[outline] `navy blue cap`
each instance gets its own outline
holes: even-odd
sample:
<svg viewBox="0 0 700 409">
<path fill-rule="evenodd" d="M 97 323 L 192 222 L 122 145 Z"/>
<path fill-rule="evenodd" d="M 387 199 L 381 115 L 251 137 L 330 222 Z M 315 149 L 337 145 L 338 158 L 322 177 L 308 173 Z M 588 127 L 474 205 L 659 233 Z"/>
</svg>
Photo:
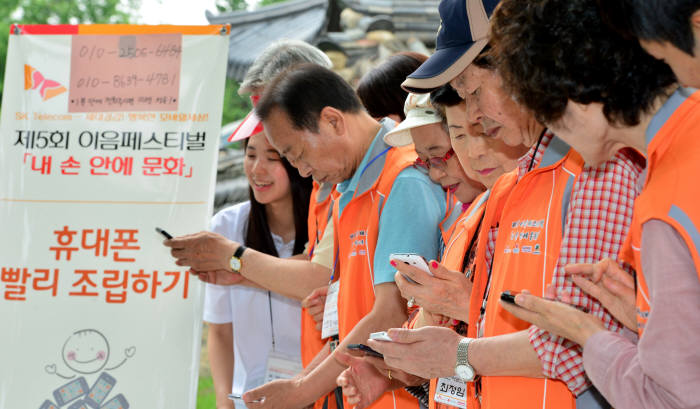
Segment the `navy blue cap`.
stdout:
<svg viewBox="0 0 700 409">
<path fill-rule="evenodd" d="M 437 35 L 435 53 L 403 82 L 402 87 L 410 92 L 421 93 L 429 92 L 447 83 L 459 75 L 478 55 L 488 43 L 489 25 L 489 19 L 500 0 L 442 0 L 438 6 L 441 22 Z"/>
</svg>

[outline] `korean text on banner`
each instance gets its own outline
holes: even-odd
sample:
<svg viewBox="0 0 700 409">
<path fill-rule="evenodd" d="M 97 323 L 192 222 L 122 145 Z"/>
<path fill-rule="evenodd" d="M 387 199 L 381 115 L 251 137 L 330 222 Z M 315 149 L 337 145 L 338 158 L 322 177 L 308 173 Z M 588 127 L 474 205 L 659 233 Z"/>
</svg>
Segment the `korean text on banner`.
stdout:
<svg viewBox="0 0 700 409">
<path fill-rule="evenodd" d="M 195 408 L 199 361 L 203 286 L 189 277 L 187 269 L 175 265 L 156 226 L 176 235 L 207 229 L 212 207 L 228 47 L 227 27 L 121 26 L 19 26 L 9 38 L 0 128 L 0 309 L 3 325 L 0 346 L 0 409 L 35 409 L 57 407 L 128 408 Z"/>
</svg>

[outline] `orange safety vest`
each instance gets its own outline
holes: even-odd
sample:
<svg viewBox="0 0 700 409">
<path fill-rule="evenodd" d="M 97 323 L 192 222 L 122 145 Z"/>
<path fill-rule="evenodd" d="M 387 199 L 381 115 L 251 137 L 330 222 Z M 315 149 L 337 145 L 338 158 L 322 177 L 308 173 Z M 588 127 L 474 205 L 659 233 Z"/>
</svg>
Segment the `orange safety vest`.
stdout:
<svg viewBox="0 0 700 409">
<path fill-rule="evenodd" d="M 334 185 L 328 184 L 321 185 L 314 181 L 309 203 L 308 226 L 309 259 L 311 259 L 316 246 L 321 239 L 331 215 L 332 194 Z M 321 331 L 316 329 L 316 323 L 306 308 L 302 309 L 301 332 L 301 355 L 303 367 L 307 367 L 318 353 L 323 349 L 327 341 L 321 338 Z M 335 409 L 336 405 L 334 393 L 331 393 L 317 400 L 313 406 L 317 409 L 322 409 L 326 398 L 328 403 L 327 409 Z"/>
<path fill-rule="evenodd" d="M 447 244 L 441 262 L 446 268 L 455 271 L 461 271 L 464 263 L 464 259 L 469 251 L 468 247 L 471 243 L 482 219 L 490 191 L 486 191 L 476 198 L 469 208 L 460 217 L 453 225 L 451 237 L 446 242 Z M 451 406 L 435 402 L 434 400 L 437 384 L 437 378 L 430 379 L 429 400 L 429 409 L 448 409 L 452 408 Z"/>
<path fill-rule="evenodd" d="M 317 182 L 313 182 L 313 189 L 310 197 L 308 219 L 308 229 L 309 259 L 313 256 L 314 249 L 322 237 L 330 216 L 331 194 L 334 185 L 325 185 L 321 186 Z M 305 308 L 302 311 L 301 344 L 301 354 L 303 367 L 306 367 L 324 346 L 326 341 L 321 339 L 321 331 L 316 329 L 316 323 Z"/>
<path fill-rule="evenodd" d="M 499 179 L 495 185 L 487 207 L 477 249 L 477 265 L 475 282 L 470 301 L 470 319 L 468 331 L 470 337 L 489 337 L 526 330 L 530 324 L 517 318 L 500 307 L 499 301 L 501 292 L 506 290 L 517 291 L 527 289 L 534 294 L 543 296 L 545 288 L 551 281 L 558 259 L 571 193 L 583 166 L 582 157 L 559 139 L 554 137 L 547 149 L 538 168 L 529 172 L 517 181 L 517 170 Z M 554 408 L 576 408 L 576 398 L 560 380 L 506 376 L 482 376 L 481 381 L 480 407 L 488 409 L 517 408 L 533 409 Z M 499 229 L 491 267 L 483 262 L 490 229 L 495 227 Z M 472 382 L 469 389 L 469 409 L 479 407 Z M 485 291 L 488 291 L 482 328 L 477 328 Z"/>
<path fill-rule="evenodd" d="M 438 224 L 441 232 L 440 259 L 441 258 L 455 228 L 463 216 L 461 202 L 459 202 L 454 194 L 448 191 L 445 196 L 446 200 L 446 209 L 444 219 Z"/>
<path fill-rule="evenodd" d="M 339 338 L 341 342 L 361 319 L 371 311 L 375 302 L 373 265 L 374 259 L 374 252 L 377 242 L 379 222 L 382 210 L 394 182 L 399 173 L 414 162 L 416 155 L 413 145 L 397 148 L 391 148 L 380 139 L 375 142 L 369 157 L 373 159 L 364 170 L 351 201 L 347 204 L 340 215 L 339 200 L 334 201 L 333 218 L 337 256 L 337 270 L 340 282 L 338 297 L 338 314 Z M 384 394 L 371 405 L 372 409 L 418 408 L 418 401 L 403 389 Z M 344 407 L 351 407 L 344 398 Z"/>
<path fill-rule="evenodd" d="M 642 231 L 644 223 L 652 219 L 660 220 L 672 226 L 682 237 L 692 256 L 700 280 L 700 204 L 697 191 L 697 178 L 700 172 L 700 91 L 692 93 L 687 89 L 679 89 L 669 99 L 654 117 L 647 130 L 648 158 L 645 186 L 635 202 L 633 218 L 628 236 L 620 253 L 620 258 L 630 264 L 636 270 L 637 288 L 637 310 L 638 332 L 642 336 L 650 311 L 649 291 L 643 272 L 641 258 Z"/>
</svg>

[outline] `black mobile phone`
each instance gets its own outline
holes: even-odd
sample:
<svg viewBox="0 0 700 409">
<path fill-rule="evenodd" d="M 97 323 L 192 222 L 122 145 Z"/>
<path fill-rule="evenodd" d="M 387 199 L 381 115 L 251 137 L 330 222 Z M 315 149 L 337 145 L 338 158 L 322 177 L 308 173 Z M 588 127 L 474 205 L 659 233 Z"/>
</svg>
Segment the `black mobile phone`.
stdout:
<svg viewBox="0 0 700 409">
<path fill-rule="evenodd" d="M 501 293 L 500 298 L 502 300 L 505 302 L 516 305 L 515 304 L 515 296 L 520 293 L 518 292 L 511 292 L 510 290 L 506 290 Z M 586 313 L 590 313 L 587 307 L 569 304 L 568 305 L 581 311 Z"/>
<path fill-rule="evenodd" d="M 511 292 L 510 290 L 506 290 L 501 293 L 500 298 L 504 301 L 513 304 L 515 304 L 515 296 L 519 293 L 517 292 Z"/>
<path fill-rule="evenodd" d="M 173 238 L 173 236 L 166 231 L 158 227 L 155 228 L 156 232 L 157 232 L 162 235 L 167 239 L 169 240 Z"/>
<path fill-rule="evenodd" d="M 370 347 L 366 345 L 362 344 L 349 344 L 346 349 L 352 350 L 356 350 L 364 352 L 367 355 L 375 357 L 382 359 L 384 358 L 382 354 L 374 350 Z"/>
</svg>

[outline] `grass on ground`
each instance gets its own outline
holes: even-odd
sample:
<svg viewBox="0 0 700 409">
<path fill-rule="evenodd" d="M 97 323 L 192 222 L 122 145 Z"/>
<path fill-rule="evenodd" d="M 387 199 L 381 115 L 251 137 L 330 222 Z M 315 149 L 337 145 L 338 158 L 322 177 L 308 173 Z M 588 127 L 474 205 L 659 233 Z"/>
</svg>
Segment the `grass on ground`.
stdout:
<svg viewBox="0 0 700 409">
<path fill-rule="evenodd" d="M 197 402 L 196 409 L 215 409 L 216 405 L 215 392 L 209 364 L 209 362 L 206 345 L 208 331 L 208 327 L 206 323 L 204 323 L 202 335 L 202 345 L 200 359 L 200 364 L 198 388 Z"/>
<path fill-rule="evenodd" d="M 199 378 L 198 389 L 197 404 L 196 409 L 215 409 L 216 407 L 215 392 L 213 382 L 211 376 L 203 376 Z"/>
</svg>

